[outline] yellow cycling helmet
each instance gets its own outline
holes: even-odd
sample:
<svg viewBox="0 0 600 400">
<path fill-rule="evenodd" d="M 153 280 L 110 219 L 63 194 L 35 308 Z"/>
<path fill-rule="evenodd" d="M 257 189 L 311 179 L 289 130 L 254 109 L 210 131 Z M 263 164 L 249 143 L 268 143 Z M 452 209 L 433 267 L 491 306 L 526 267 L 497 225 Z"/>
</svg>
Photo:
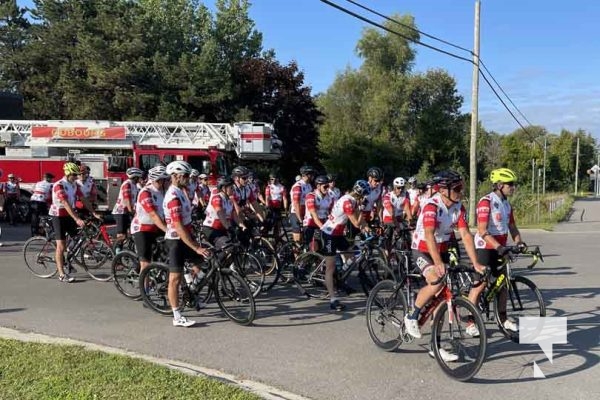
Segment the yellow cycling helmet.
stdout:
<svg viewBox="0 0 600 400">
<path fill-rule="evenodd" d="M 500 168 L 492 171 L 490 175 L 490 179 L 493 184 L 500 183 L 513 183 L 517 181 L 517 177 L 515 173 L 511 169 L 505 168 Z"/>
<path fill-rule="evenodd" d="M 68 162 L 63 165 L 63 170 L 66 176 L 76 174 L 74 175 L 79 175 L 80 173 L 80 169 L 78 165 L 72 162 Z"/>
</svg>

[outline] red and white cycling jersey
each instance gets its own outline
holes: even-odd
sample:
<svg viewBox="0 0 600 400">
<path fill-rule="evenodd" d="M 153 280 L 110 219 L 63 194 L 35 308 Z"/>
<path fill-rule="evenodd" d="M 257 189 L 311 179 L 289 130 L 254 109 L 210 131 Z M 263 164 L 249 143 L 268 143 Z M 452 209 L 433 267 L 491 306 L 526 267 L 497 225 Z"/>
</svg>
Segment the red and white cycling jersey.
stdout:
<svg viewBox="0 0 600 400">
<path fill-rule="evenodd" d="M 124 205 L 124 200 L 129 200 L 134 208 L 137 200 L 137 195 L 139 190 L 136 184 L 132 180 L 128 179 L 122 183 L 117 200 L 111 214 L 126 214 L 127 210 Z"/>
<path fill-rule="evenodd" d="M 305 208 L 305 203 L 306 195 L 311 192 L 313 189 L 311 184 L 302 179 L 296 182 L 295 182 L 290 191 L 291 203 L 290 210 L 290 214 L 296 214 L 295 202 L 299 204 L 300 207 L 299 212 L 301 216 L 304 216 Z"/>
<path fill-rule="evenodd" d="M 198 189 L 199 185 L 197 181 L 193 182 L 190 180 L 187 187 L 187 191 L 188 197 L 193 204 L 197 204 L 197 198 Z"/>
<path fill-rule="evenodd" d="M 138 193 L 137 200 L 135 207 L 135 216 L 132 221 L 130 231 L 132 234 L 138 232 L 158 232 L 159 228 L 154 222 L 150 214 L 152 212 L 157 213 L 160 218 L 164 220 L 164 212 L 163 207 L 164 195 L 162 191 L 155 188 L 152 184 L 148 184 Z"/>
<path fill-rule="evenodd" d="M 233 185 L 233 198 L 240 207 L 243 207 L 247 205 L 255 202 L 256 200 L 254 193 L 250 186 L 248 185 L 243 186 Z"/>
<path fill-rule="evenodd" d="M 353 214 L 358 209 L 359 205 L 356 199 L 347 193 L 339 199 L 334 205 L 329 215 L 327 220 L 321 229 L 324 232 L 333 236 L 343 236 L 345 227 L 348 220 L 348 216 Z"/>
<path fill-rule="evenodd" d="M 409 200 L 406 193 L 402 192 L 400 195 L 396 195 L 393 191 L 387 193 L 382 197 L 383 209 L 383 223 L 392 223 L 402 217 L 403 217 L 405 205 L 409 205 Z"/>
<path fill-rule="evenodd" d="M 268 207 L 275 209 L 281 209 L 283 206 L 283 200 L 286 195 L 287 197 L 287 190 L 282 184 L 278 183 L 267 184 L 265 190 L 265 199 L 269 198 L 268 199 Z"/>
<path fill-rule="evenodd" d="M 507 199 L 501 199 L 496 193 L 492 192 L 481 198 L 477 206 L 477 223 L 483 222 L 487 224 L 487 232 L 491 235 L 504 247 L 507 243 L 509 231 L 509 225 L 515 223 L 512 207 Z M 475 236 L 475 247 L 478 249 L 493 249 L 494 247 L 486 242 L 477 232 Z"/>
<path fill-rule="evenodd" d="M 77 182 L 81 187 L 81 189 L 85 197 L 87 197 L 90 201 L 91 202 L 96 202 L 97 198 L 97 188 L 94 179 L 90 176 L 88 176 L 86 180 L 82 181 L 78 178 Z"/>
<path fill-rule="evenodd" d="M 305 202 L 306 212 L 304 216 L 303 223 L 303 227 L 318 227 L 309 211 L 314 211 L 321 222 L 324 222 L 328 217 L 334 204 L 334 200 L 328 194 L 322 195 L 318 190 L 318 189 L 306 195 Z"/>
<path fill-rule="evenodd" d="M 407 190 L 407 192 L 411 206 L 414 205 L 417 200 L 418 196 L 420 195 L 420 191 L 416 188 L 411 188 Z"/>
<path fill-rule="evenodd" d="M 453 233 L 455 227 L 462 228 L 468 228 L 467 218 L 465 209 L 461 202 L 453 203 L 450 207 L 446 207 L 442 200 L 440 193 L 427 200 L 418 218 L 416 228 L 413 233 L 412 248 L 422 252 L 429 253 L 425 237 L 425 228 L 435 228 L 434 235 L 438 251 L 443 252 L 447 251 L 448 247 L 448 243 Z"/>
<path fill-rule="evenodd" d="M 30 201 L 45 202 L 49 205 L 52 203 L 52 190 L 53 184 L 50 182 L 45 181 L 47 180 L 43 180 L 36 183 L 33 189 L 33 193 L 31 197 L 30 196 Z"/>
<path fill-rule="evenodd" d="M 52 203 L 49 210 L 49 215 L 53 216 L 64 217 L 69 216 L 62 201 L 66 201 L 73 209 L 75 206 L 76 199 L 84 196 L 79 186 L 76 182 L 72 183 L 69 182 L 65 176 L 53 185 L 52 190 Z"/>
<path fill-rule="evenodd" d="M 192 229 L 192 208 L 191 203 L 185 191 L 186 188 L 181 189 L 174 185 L 171 185 L 165 194 L 163 205 L 165 220 L 167 227 L 167 231 L 165 235 L 165 239 L 181 239 L 174 227 L 174 222 L 181 222 L 187 230 L 191 233 Z"/>
<path fill-rule="evenodd" d="M 364 205 L 362 209 L 363 213 L 370 213 L 373 209 L 375 205 L 381 198 L 383 194 L 383 186 L 380 182 L 375 188 L 371 188 L 371 191 L 368 196 L 365 197 Z"/>
<path fill-rule="evenodd" d="M 226 218 L 231 224 L 234 207 L 232 202 L 227 195 L 222 192 L 212 195 L 205 212 L 206 216 L 203 222 L 203 225 L 216 230 L 224 230 L 226 229 L 221 222 L 218 216 L 218 211 L 223 210 Z"/>
<path fill-rule="evenodd" d="M 207 185 L 199 184 L 198 187 L 197 192 L 198 198 L 203 200 L 206 204 L 209 200 L 211 195 L 211 191 L 209 187 Z"/>
<path fill-rule="evenodd" d="M 341 196 L 341 192 L 339 188 L 337 187 L 330 187 L 329 192 L 329 196 L 331 196 L 333 198 L 334 202 L 338 200 Z"/>
<path fill-rule="evenodd" d="M 19 182 L 14 182 L 8 181 L 4 183 L 2 192 L 7 198 L 11 198 L 16 199 L 19 197 L 20 193 L 20 186 Z"/>
</svg>

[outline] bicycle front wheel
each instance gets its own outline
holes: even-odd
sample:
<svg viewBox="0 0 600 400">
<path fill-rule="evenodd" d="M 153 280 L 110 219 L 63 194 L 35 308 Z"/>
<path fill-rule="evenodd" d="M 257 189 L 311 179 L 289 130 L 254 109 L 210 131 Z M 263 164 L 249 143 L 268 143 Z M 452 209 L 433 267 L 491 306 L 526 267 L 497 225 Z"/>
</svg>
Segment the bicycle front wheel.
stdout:
<svg viewBox="0 0 600 400">
<path fill-rule="evenodd" d="M 241 325 L 248 325 L 252 323 L 255 317 L 255 301 L 251 290 L 246 281 L 237 273 L 229 269 L 224 269 L 215 277 L 214 284 L 215 286 L 214 295 L 218 305 L 228 318 L 234 322 Z"/>
<path fill-rule="evenodd" d="M 362 262 L 364 263 L 359 272 L 359 276 L 362 289 L 366 296 L 368 296 L 371 289 L 379 282 L 386 279 L 393 280 L 395 279 L 391 270 L 384 259 L 380 257 L 374 256 Z"/>
<path fill-rule="evenodd" d="M 404 317 L 408 311 L 406 300 L 401 290 L 401 286 L 390 280 L 384 280 L 376 284 L 371 291 L 367 300 L 366 307 L 366 320 L 369 334 L 374 343 L 379 347 L 386 351 L 393 351 L 399 347 L 403 342 L 402 338 L 404 322 Z"/>
<path fill-rule="evenodd" d="M 104 241 L 93 239 L 88 239 L 81 247 L 79 254 L 79 261 L 90 277 L 98 281 L 108 281 L 113 277 L 111 264 L 108 262 L 114 258 L 114 254 L 110 246 L 107 245 Z"/>
<path fill-rule="evenodd" d="M 325 284 L 325 273 L 326 269 L 324 256 L 315 252 L 307 252 L 298 257 L 294 265 L 293 270 L 294 280 L 302 293 L 309 297 L 323 299 L 327 296 L 328 293 Z"/>
<path fill-rule="evenodd" d="M 461 381 L 467 381 L 477 374 L 486 357 L 487 337 L 484 323 L 480 312 L 469 300 L 456 296 L 451 303 L 447 302 L 441 304 L 434 317 L 432 329 L 432 350 L 439 365 L 446 374 L 454 379 Z M 476 325 L 480 335 L 474 336 L 467 334 L 466 329 L 467 325 L 472 323 Z"/>
<path fill-rule="evenodd" d="M 168 315 L 172 313 L 172 308 L 168 298 L 169 270 L 168 265 L 161 263 L 152 263 L 140 273 L 139 281 L 140 293 L 142 300 L 153 310 L 164 315 Z M 182 304 L 182 295 L 180 290 L 180 304 Z"/>
<path fill-rule="evenodd" d="M 114 283 L 118 291 L 125 296 L 132 299 L 140 299 L 139 278 L 140 265 L 138 255 L 130 251 L 124 250 L 115 256 L 111 264 L 112 274 Z"/>
<path fill-rule="evenodd" d="M 53 276 L 57 273 L 57 269 L 55 257 L 56 251 L 56 246 L 53 241 L 49 240 L 45 237 L 40 236 L 36 236 L 27 240 L 23 248 L 23 254 L 25 262 L 29 270 L 36 276 L 42 278 L 49 278 Z"/>
<path fill-rule="evenodd" d="M 530 279 L 516 274 L 509 283 L 506 295 L 506 303 L 502 305 L 502 291 L 500 291 L 494 300 L 494 309 L 497 324 L 502 333 L 509 339 L 517 343 L 519 342 L 519 333 L 505 328 L 504 321 L 508 319 L 518 325 L 520 317 L 544 317 L 546 314 L 545 304 L 542 296 L 536 285 Z"/>
<path fill-rule="evenodd" d="M 243 253 L 235 256 L 235 262 L 236 270 L 240 276 L 244 278 L 252 292 L 253 297 L 257 296 L 261 293 L 265 280 L 265 276 L 262 263 L 253 255 L 249 253 Z"/>
</svg>

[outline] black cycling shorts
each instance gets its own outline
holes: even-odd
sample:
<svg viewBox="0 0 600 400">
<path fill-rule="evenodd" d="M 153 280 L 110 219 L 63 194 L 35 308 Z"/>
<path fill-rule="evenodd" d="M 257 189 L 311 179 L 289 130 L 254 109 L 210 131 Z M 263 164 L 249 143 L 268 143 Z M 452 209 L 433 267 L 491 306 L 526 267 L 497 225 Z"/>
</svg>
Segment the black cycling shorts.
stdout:
<svg viewBox="0 0 600 400">
<path fill-rule="evenodd" d="M 54 230 L 55 240 L 65 240 L 67 233 L 72 237 L 76 235 L 78 226 L 74 219 L 70 216 L 62 217 L 53 216 L 52 221 Z"/>
<path fill-rule="evenodd" d="M 214 229 L 210 227 L 204 226 L 202 229 L 203 233 L 205 236 L 207 241 L 218 249 L 222 248 L 227 244 L 231 242 L 230 238 L 226 230 L 220 230 Z"/>
<path fill-rule="evenodd" d="M 144 261 L 148 262 L 152 261 L 152 256 L 153 246 L 160 235 L 160 232 L 145 232 L 141 231 L 133 234 L 133 238 L 135 245 L 136 251 L 141 261 Z"/>
<path fill-rule="evenodd" d="M 326 233 L 322 231 L 323 248 L 322 253 L 326 256 L 335 256 L 337 251 L 343 251 L 347 250 L 350 246 L 349 242 L 348 242 L 344 236 L 333 236 Z"/>
<path fill-rule="evenodd" d="M 424 276 L 429 269 L 434 266 L 434 262 L 430 254 L 426 252 L 422 252 L 417 250 L 412 250 L 412 257 L 414 262 L 421 271 L 421 274 Z M 443 262 L 447 264 L 449 262 L 450 256 L 448 252 L 441 252 L 440 255 Z"/>
<path fill-rule="evenodd" d="M 492 276 L 497 277 L 501 274 L 501 262 L 500 257 L 497 250 L 493 249 L 476 249 L 476 254 L 478 263 L 489 267 L 491 271 Z"/>
<path fill-rule="evenodd" d="M 291 231 L 296 234 L 298 234 L 302 232 L 302 221 L 298 219 L 297 215 L 295 213 L 291 213 L 289 217 L 290 227 L 291 225 Z"/>
<path fill-rule="evenodd" d="M 116 233 L 119 234 L 127 234 L 129 231 L 131 223 L 131 218 L 129 214 L 114 214 L 114 218 L 116 223 Z"/>
<path fill-rule="evenodd" d="M 184 262 L 187 261 L 196 264 L 202 263 L 203 258 L 188 246 L 180 239 L 166 239 L 166 244 L 169 251 L 169 262 L 168 260 L 169 271 L 175 273 L 182 273 L 183 271 Z"/>
</svg>

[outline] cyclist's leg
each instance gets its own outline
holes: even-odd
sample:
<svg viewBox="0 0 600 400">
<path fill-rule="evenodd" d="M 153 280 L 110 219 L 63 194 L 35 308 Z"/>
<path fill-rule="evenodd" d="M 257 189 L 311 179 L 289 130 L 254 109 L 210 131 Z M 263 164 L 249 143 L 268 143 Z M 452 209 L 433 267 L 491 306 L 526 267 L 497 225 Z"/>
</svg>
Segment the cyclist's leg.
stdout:
<svg viewBox="0 0 600 400">
<path fill-rule="evenodd" d="M 39 234 L 39 220 L 40 212 L 39 207 L 44 203 L 36 201 L 31 201 L 30 203 L 31 217 L 31 224 L 30 222 L 31 230 L 31 236 L 35 236 Z"/>
<path fill-rule="evenodd" d="M 323 232 L 322 234 L 324 247 L 323 249 L 323 253 L 326 257 L 325 283 L 330 299 L 330 309 L 338 311 L 344 310 L 345 306 L 339 302 L 335 295 L 335 289 L 334 278 L 336 271 L 335 261 L 336 251 L 343 251 L 349 248 L 349 244 L 344 236 L 333 236 Z"/>
<path fill-rule="evenodd" d="M 67 235 L 75 235 L 78 227 L 72 217 L 69 216 L 65 217 L 53 217 L 53 224 L 56 241 L 56 250 L 55 257 L 60 280 L 64 279 L 62 277 L 66 276 L 64 269 L 64 253 L 66 249 Z M 72 281 L 67 279 L 68 282 Z"/>
<path fill-rule="evenodd" d="M 300 221 L 295 213 L 291 213 L 289 217 L 290 226 L 291 226 L 293 240 L 298 243 L 302 243 L 302 221 Z"/>
<path fill-rule="evenodd" d="M 167 239 L 166 242 L 169 249 L 169 268 L 168 299 L 173 312 L 173 326 L 190 326 L 195 324 L 195 321 L 190 321 L 181 315 L 181 311 L 179 301 L 179 293 L 183 272 L 183 268 L 185 257 L 188 252 L 185 250 L 187 246 L 181 239 L 177 240 Z"/>
<path fill-rule="evenodd" d="M 497 270 L 498 264 L 498 253 L 496 250 L 488 249 L 476 249 L 476 253 L 478 262 L 483 265 L 488 266 L 492 271 L 492 275 L 496 277 L 499 275 Z M 477 305 L 479 301 L 479 297 L 484 290 L 486 286 L 484 280 L 477 280 L 478 284 L 474 285 L 471 289 L 469 293 L 468 297 L 472 304 Z"/>
<path fill-rule="evenodd" d="M 140 273 L 149 265 L 152 260 L 152 245 L 156 240 L 159 235 L 155 232 L 137 232 L 132 235 L 135 245 L 136 251 L 139 257 L 140 263 Z"/>
</svg>

